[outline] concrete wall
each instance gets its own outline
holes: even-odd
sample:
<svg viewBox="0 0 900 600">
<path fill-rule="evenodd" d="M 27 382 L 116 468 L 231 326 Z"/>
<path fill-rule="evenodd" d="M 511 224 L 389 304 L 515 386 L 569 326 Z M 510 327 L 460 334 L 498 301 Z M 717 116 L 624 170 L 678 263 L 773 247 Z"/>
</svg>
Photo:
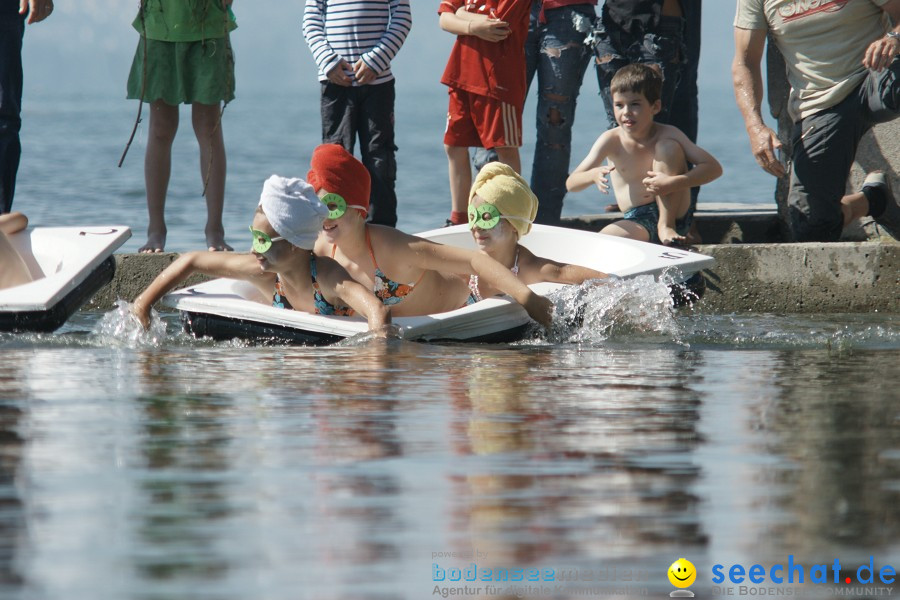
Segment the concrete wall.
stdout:
<svg viewBox="0 0 900 600">
<path fill-rule="evenodd" d="M 900 244 L 865 243 L 716 245 L 697 247 L 701 252 L 716 258 L 717 264 L 706 273 L 707 292 L 697 307 L 701 312 L 717 313 L 748 312 L 792 313 L 859 313 L 882 312 L 900 314 Z"/>
<path fill-rule="evenodd" d="M 866 242 L 861 243 L 809 244 L 736 244 L 699 246 L 701 252 L 716 258 L 718 264 L 706 273 L 707 293 L 696 308 L 701 312 L 716 313 L 768 312 L 783 313 L 865 313 L 876 311 L 900 314 L 900 244 Z M 161 254 L 116 254 L 117 270 L 113 282 L 100 291 L 85 308 L 96 310 L 110 310 L 118 298 L 131 301 L 178 255 L 173 253 Z M 206 279 L 195 275 L 184 285 L 192 285 Z"/>
</svg>

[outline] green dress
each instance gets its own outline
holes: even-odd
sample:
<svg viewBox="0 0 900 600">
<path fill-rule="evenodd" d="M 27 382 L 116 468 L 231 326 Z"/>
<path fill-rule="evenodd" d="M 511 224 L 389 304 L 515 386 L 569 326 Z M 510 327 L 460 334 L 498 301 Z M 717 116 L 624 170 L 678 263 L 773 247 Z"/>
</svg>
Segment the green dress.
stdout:
<svg viewBox="0 0 900 600">
<path fill-rule="evenodd" d="M 171 105 L 196 103 L 214 105 L 232 100 L 234 96 L 234 60 L 229 35 L 237 26 L 232 11 L 224 8 L 222 0 L 141 0 L 141 10 L 132 24 L 141 35 L 127 83 L 127 98 L 153 102 L 159 100 Z"/>
</svg>

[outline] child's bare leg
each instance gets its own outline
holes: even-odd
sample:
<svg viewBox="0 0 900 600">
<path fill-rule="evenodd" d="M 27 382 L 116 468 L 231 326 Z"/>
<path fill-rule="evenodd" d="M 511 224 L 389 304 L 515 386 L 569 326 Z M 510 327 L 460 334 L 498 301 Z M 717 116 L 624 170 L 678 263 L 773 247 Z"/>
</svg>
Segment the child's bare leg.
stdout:
<svg viewBox="0 0 900 600">
<path fill-rule="evenodd" d="M 171 148 L 177 131 L 179 119 L 178 106 L 169 105 L 158 100 L 150 104 L 150 121 L 144 169 L 145 173 L 145 181 L 149 219 L 146 244 L 138 249 L 140 253 L 162 252 L 165 247 L 167 231 L 164 218 L 164 211 L 171 170 Z"/>
<path fill-rule="evenodd" d="M 24 284 L 32 281 L 31 274 L 24 262 L 2 229 L 0 229 L 0 289 L 4 289 Z"/>
<path fill-rule="evenodd" d="M 600 233 L 647 242 L 650 238 L 648 231 L 642 226 L 632 221 L 624 220 L 618 220 L 604 227 Z"/>
<path fill-rule="evenodd" d="M 521 173 L 521 161 L 518 147 L 496 147 L 495 150 L 497 154 L 498 160 L 512 167 L 517 173 Z"/>
<path fill-rule="evenodd" d="M 221 110 L 219 105 L 209 105 L 194 103 L 192 107 L 192 121 L 194 130 L 200 149 L 200 169 L 206 197 L 208 215 L 205 230 L 206 242 L 209 250 L 213 251 L 234 250 L 226 243 L 222 218 L 223 214 L 227 164 L 221 120 Z"/>
<path fill-rule="evenodd" d="M 22 212 L 10 212 L 12 213 L 0 214 L 0 232 L 7 234 L 15 233 L 27 227 L 28 223 L 27 217 Z"/>
<path fill-rule="evenodd" d="M 472 183 L 472 174 L 467 147 L 444 145 L 448 157 L 449 167 L 449 178 L 451 198 L 451 209 L 454 214 L 466 214 L 469 194 Z"/>
<path fill-rule="evenodd" d="M 658 225 L 658 236 L 663 245 L 678 244 L 683 244 L 687 242 L 687 238 L 676 231 L 676 220 L 685 216 L 690 207 L 690 189 L 686 188 L 657 198 L 657 202 L 660 215 Z M 682 146 L 672 140 L 663 140 L 657 144 L 653 164 L 653 170 L 669 175 L 680 175 L 687 172 L 687 163 Z"/>
</svg>

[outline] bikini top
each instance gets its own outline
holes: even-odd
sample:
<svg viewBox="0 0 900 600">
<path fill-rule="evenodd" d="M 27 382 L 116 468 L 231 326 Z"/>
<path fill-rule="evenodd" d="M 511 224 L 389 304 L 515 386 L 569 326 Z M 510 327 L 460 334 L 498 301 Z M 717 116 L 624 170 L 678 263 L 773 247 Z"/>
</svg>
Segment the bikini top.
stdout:
<svg viewBox="0 0 900 600">
<path fill-rule="evenodd" d="M 478 276 L 474 274 L 470 276 L 468 285 L 470 290 L 469 296 L 466 302 L 466 305 L 470 305 L 483 300 L 482 296 L 479 289 Z M 514 263 L 510 270 L 513 274 L 517 276 L 519 271 L 518 261 L 519 255 L 519 251 L 517 247 Z"/>
<path fill-rule="evenodd" d="M 336 307 L 325 299 L 321 292 L 317 279 L 317 267 L 315 255 L 311 255 L 310 262 L 310 269 L 312 286 L 314 291 L 315 314 L 343 316 L 352 316 L 354 313 L 353 309 L 348 307 Z M 273 306 L 280 308 L 294 309 L 285 296 L 283 284 L 278 274 L 276 274 L 274 294 L 273 295 Z"/>
<path fill-rule="evenodd" d="M 378 265 L 375 256 L 372 246 L 368 228 L 366 228 L 366 241 L 371 259 L 375 268 L 374 277 L 374 286 L 373 291 L 376 296 L 382 301 L 383 305 L 394 305 L 402 302 L 404 298 L 412 292 L 415 287 L 422 279 L 425 273 L 424 270 L 417 281 L 413 283 L 407 284 L 396 282 L 387 277 Z M 336 246 L 332 246 L 332 259 L 335 255 L 336 251 Z"/>
</svg>

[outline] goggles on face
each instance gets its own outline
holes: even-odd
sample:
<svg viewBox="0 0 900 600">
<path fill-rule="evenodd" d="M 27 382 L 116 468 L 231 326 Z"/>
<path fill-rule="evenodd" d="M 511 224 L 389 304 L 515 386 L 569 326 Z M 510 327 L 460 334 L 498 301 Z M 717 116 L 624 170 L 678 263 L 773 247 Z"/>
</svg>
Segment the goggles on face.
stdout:
<svg viewBox="0 0 900 600">
<path fill-rule="evenodd" d="M 328 209 L 328 219 L 334 220 L 343 216 L 346 212 L 348 208 L 354 208 L 359 209 L 366 213 L 368 212 L 365 207 L 358 205 L 348 205 L 343 197 L 335 193 L 326 193 L 321 199 Z"/>
<path fill-rule="evenodd" d="M 274 242 L 284 240 L 285 238 L 279 236 L 274 238 L 263 232 L 255 229 L 251 226 L 249 227 L 252 237 L 253 237 L 252 248 L 257 254 L 264 254 L 269 251 Z"/>
<path fill-rule="evenodd" d="M 468 221 L 470 229 L 478 228 L 486 230 L 493 229 L 499 223 L 501 216 L 499 210 L 492 204 L 488 203 L 484 203 L 477 207 L 470 205 L 468 208 Z"/>
<path fill-rule="evenodd" d="M 499 210 L 495 205 L 488 203 L 484 203 L 476 207 L 469 204 L 468 211 L 468 220 L 470 229 L 477 227 L 484 230 L 488 230 L 492 229 L 498 225 L 501 219 L 522 221 L 528 223 L 532 223 L 532 221 L 522 217 L 501 215 Z"/>
</svg>

